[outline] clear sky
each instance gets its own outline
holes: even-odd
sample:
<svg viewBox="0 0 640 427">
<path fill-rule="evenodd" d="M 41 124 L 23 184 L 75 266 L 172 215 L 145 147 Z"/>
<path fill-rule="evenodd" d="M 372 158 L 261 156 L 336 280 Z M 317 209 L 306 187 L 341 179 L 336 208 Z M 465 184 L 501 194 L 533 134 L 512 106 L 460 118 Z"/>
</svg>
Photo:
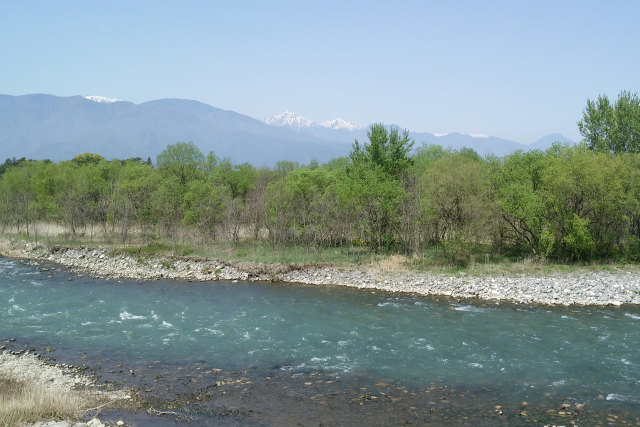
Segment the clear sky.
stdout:
<svg viewBox="0 0 640 427">
<path fill-rule="evenodd" d="M 640 0 L 621 1 L 519 0 L 429 1 L 274 1 L 7 1 L 0 3 L 0 93 L 15 95 L 45 93 L 61 96 L 96 95 L 119 98 L 137 103 L 160 98 L 194 99 L 262 119 L 289 109 L 319 122 L 337 117 L 365 124 L 374 122 L 395 123 L 412 131 L 488 134 L 527 143 L 554 131 L 579 140 L 576 123 L 588 99 L 604 93 L 615 99 L 621 90 L 640 91 Z"/>
</svg>

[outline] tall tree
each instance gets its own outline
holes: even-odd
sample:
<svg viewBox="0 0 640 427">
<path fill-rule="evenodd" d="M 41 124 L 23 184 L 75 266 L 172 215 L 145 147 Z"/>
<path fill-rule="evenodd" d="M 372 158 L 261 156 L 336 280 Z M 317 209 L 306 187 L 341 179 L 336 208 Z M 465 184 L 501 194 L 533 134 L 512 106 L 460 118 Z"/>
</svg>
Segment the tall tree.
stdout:
<svg viewBox="0 0 640 427">
<path fill-rule="evenodd" d="M 396 179 L 404 178 L 408 168 L 412 165 L 413 161 L 409 154 L 415 142 L 409 137 L 409 131 L 403 130 L 401 134 L 397 127 L 393 126 L 388 130 L 382 123 L 372 124 L 368 132 L 369 143 L 361 146 L 359 142 L 355 139 L 350 157 L 353 163 L 365 162 L 369 162 L 380 166 L 385 173 Z"/>
<path fill-rule="evenodd" d="M 606 95 L 600 95 L 596 101 L 587 100 L 587 105 L 583 111 L 583 118 L 578 123 L 579 130 L 588 148 L 596 151 L 619 152 L 640 152 L 640 100 L 637 94 L 622 90 L 615 104 L 611 103 Z"/>
<path fill-rule="evenodd" d="M 7 210 L 3 216 L 20 230 L 23 223 L 28 236 L 30 232 L 30 227 L 35 215 L 35 192 L 32 185 L 32 179 L 34 168 L 32 163 L 27 163 L 16 167 L 9 168 L 3 175 L 0 189 L 0 193 L 4 200 L 3 204 Z"/>
<path fill-rule="evenodd" d="M 182 185 L 185 186 L 187 182 L 197 177 L 204 170 L 206 161 L 204 154 L 191 142 L 186 143 L 180 142 L 175 144 L 171 144 L 157 156 L 157 167 L 165 176 L 170 175 L 176 176 Z"/>
</svg>

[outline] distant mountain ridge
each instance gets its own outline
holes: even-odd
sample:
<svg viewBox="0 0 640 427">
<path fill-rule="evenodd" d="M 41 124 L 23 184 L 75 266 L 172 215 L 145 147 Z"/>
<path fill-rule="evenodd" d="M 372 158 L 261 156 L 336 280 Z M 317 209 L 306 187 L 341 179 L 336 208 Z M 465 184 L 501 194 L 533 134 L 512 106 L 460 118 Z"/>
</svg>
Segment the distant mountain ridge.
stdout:
<svg viewBox="0 0 640 427">
<path fill-rule="evenodd" d="M 85 99 L 91 100 L 97 102 L 102 102 L 109 103 L 117 102 L 122 101 L 116 98 L 111 98 L 102 96 L 94 95 L 90 95 L 88 96 L 84 96 Z"/>
<path fill-rule="evenodd" d="M 110 158 L 150 157 L 154 159 L 167 145 L 182 141 L 191 141 L 205 153 L 213 150 L 218 157 L 227 158 L 236 163 L 248 162 L 257 166 L 271 166 L 282 160 L 296 161 L 304 164 L 314 159 L 322 163 L 337 157 L 348 155 L 354 140 L 366 141 L 367 128 L 342 119 L 336 119 L 317 123 L 289 112 L 269 124 L 230 110 L 223 110 L 197 101 L 181 99 L 161 99 L 138 104 L 101 96 L 82 96 L 60 97 L 42 94 L 18 96 L 0 95 L 0 161 L 12 157 L 26 157 L 35 159 L 68 160 L 80 153 L 95 152 Z M 458 149 L 466 146 L 472 148 L 482 155 L 490 153 L 501 155 L 520 149 L 546 148 L 556 141 L 573 143 L 569 139 L 557 134 L 551 134 L 530 145 L 493 137 L 480 138 L 456 133 L 439 136 L 429 133 L 411 133 L 418 147 L 423 143 L 441 145 L 446 148 Z"/>
<path fill-rule="evenodd" d="M 323 162 L 348 153 L 348 147 L 341 143 L 326 141 L 288 129 L 269 126 L 258 120 L 235 112 L 219 109 L 197 101 L 177 99 L 164 99 L 135 104 L 126 101 L 100 102 L 80 96 L 64 97 L 37 94 L 20 96 L 0 95 L 0 158 L 25 157 L 37 159 L 67 160 L 82 152 L 97 152 L 108 158 L 150 157 L 154 159 L 167 145 L 182 141 L 193 141 L 205 154 L 213 150 L 218 157 L 228 158 L 237 163 L 249 162 L 257 166 L 271 166 L 282 159 L 307 163 L 313 159 Z"/>
<path fill-rule="evenodd" d="M 297 130 L 302 130 L 306 128 L 314 128 L 318 127 L 336 130 L 345 130 L 352 131 L 364 129 L 365 126 L 338 118 L 317 123 L 291 111 L 287 111 L 275 115 L 264 120 L 265 123 L 271 126 L 284 127 L 288 127 Z"/>
<path fill-rule="evenodd" d="M 410 132 L 410 136 L 415 140 L 417 146 L 424 144 L 433 144 L 455 150 L 467 147 L 475 150 L 481 155 L 493 154 L 501 156 L 519 150 L 548 149 L 554 142 L 576 144 L 573 140 L 556 133 L 547 135 L 529 145 L 493 136 L 461 133 L 436 134 L 425 132 Z M 338 141 L 346 143 L 351 143 L 356 139 L 362 142 L 367 140 L 367 127 L 340 119 L 317 123 L 293 112 L 285 111 L 284 113 L 278 114 L 264 120 L 269 125 L 293 129 L 299 132 L 313 135 L 323 139 Z"/>
</svg>

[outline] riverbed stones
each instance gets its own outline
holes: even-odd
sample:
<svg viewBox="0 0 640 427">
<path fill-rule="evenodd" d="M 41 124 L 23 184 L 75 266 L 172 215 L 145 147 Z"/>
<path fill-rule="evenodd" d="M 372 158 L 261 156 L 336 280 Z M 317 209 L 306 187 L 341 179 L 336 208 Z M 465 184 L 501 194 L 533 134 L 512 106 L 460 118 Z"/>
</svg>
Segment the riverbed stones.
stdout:
<svg viewBox="0 0 640 427">
<path fill-rule="evenodd" d="M 551 272 L 542 276 L 517 274 L 491 277 L 474 277 L 468 274 L 448 275 L 425 272 L 382 272 L 370 270 L 358 270 L 354 267 L 310 266 L 240 262 L 225 262 L 218 260 L 189 257 L 163 257 L 135 258 L 100 247 L 96 248 L 79 247 L 67 248 L 58 246 L 54 247 L 28 242 L 0 240 L 0 254 L 27 259 L 43 259 L 69 267 L 77 271 L 88 271 L 99 277 L 153 280 L 162 278 L 195 281 L 225 280 L 230 281 L 268 281 L 317 285 L 342 286 L 426 295 L 439 295 L 454 298 L 469 298 L 530 304 L 569 305 L 603 305 L 620 306 L 626 304 L 640 304 L 640 269 L 634 268 L 628 271 L 601 271 L 581 270 L 571 273 Z"/>
<path fill-rule="evenodd" d="M 94 418 L 87 422 L 87 427 L 105 427 L 105 426 L 99 419 L 95 418 Z"/>
</svg>

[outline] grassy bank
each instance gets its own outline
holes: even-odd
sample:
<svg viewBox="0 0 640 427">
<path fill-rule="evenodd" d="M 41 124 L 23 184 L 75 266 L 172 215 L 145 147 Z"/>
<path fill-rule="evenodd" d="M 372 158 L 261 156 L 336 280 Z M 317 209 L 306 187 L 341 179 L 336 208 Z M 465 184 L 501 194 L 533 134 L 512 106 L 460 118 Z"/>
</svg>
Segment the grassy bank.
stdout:
<svg viewBox="0 0 640 427">
<path fill-rule="evenodd" d="M 116 238 L 98 234 L 68 233 L 56 228 L 54 232 L 27 235 L 23 233 L 5 233 L 2 237 L 12 240 L 39 242 L 52 246 L 102 246 L 108 248 L 115 253 L 125 253 L 130 256 L 141 260 L 153 256 L 191 256 L 225 261 L 275 264 L 277 263 L 303 265 L 331 265 L 339 267 L 388 272 L 415 272 L 426 271 L 445 274 L 481 276 L 523 275 L 546 275 L 554 273 L 570 273 L 584 270 L 595 271 L 607 271 L 636 270 L 638 265 L 611 261 L 602 261 L 586 263 L 564 263 L 550 262 L 544 258 L 499 256 L 491 254 L 477 247 L 467 255 L 465 262 L 457 262 L 441 248 L 435 248 L 412 257 L 398 254 L 376 254 L 368 247 L 364 246 L 312 248 L 307 245 L 272 245 L 261 240 L 242 240 L 236 245 L 227 241 L 205 242 L 194 239 L 187 235 L 172 239 L 146 239 L 139 237 L 132 237 L 125 245 Z"/>
</svg>

